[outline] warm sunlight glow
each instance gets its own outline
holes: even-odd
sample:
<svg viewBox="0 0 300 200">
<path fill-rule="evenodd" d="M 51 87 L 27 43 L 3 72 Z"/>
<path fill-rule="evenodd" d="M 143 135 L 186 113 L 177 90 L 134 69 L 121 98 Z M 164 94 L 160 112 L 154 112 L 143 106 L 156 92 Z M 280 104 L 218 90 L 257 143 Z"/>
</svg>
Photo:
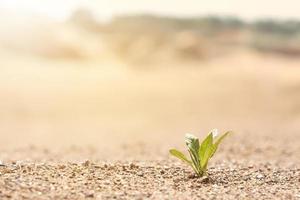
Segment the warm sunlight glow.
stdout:
<svg viewBox="0 0 300 200">
<path fill-rule="evenodd" d="M 271 18 L 300 18 L 300 14 L 298 11 L 300 4 L 298 0 L 275 1 L 271 0 L 260 1 L 256 0 L 251 1 L 245 0 L 212 0 L 208 1 L 190 0 L 183 1 L 181 0 L 118 0 L 92 0 L 88 1 L 80 0 L 66 0 L 62 1 L 56 0 L 0 0 L 0 9 L 2 8 L 20 13 L 33 13 L 60 20 L 66 18 L 74 10 L 80 7 L 89 8 L 94 11 L 95 15 L 99 17 L 99 19 L 106 19 L 118 14 L 139 13 L 147 13 L 167 15 L 186 16 L 205 15 L 209 14 L 216 15 L 232 15 L 249 19 L 260 18 L 264 17 Z"/>
</svg>

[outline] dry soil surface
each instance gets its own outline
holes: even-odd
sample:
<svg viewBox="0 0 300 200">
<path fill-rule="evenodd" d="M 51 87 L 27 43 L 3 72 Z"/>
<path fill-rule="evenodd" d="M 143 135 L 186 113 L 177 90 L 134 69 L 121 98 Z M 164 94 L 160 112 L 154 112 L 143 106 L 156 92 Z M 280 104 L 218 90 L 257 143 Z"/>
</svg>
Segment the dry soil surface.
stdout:
<svg viewBox="0 0 300 200">
<path fill-rule="evenodd" d="M 199 63 L 189 66 L 171 66 L 163 70 L 133 71 L 123 66 L 115 67 L 99 63 L 44 60 L 15 54 L 6 56 L 2 51 L 0 67 L 0 159 L 3 163 L 0 167 L 0 199 L 158 199 L 300 199 L 300 103 L 300 60 L 285 60 L 259 55 L 239 54 L 231 58 L 224 58 L 211 62 Z M 224 131 L 232 128 L 236 133 L 226 139 L 209 165 L 209 178 L 198 178 L 193 176 L 192 169 L 168 155 L 168 150 L 174 147 L 184 151 L 183 133 L 190 132 L 202 137 L 213 128 L 218 128 Z"/>
<path fill-rule="evenodd" d="M 0 187 L 0 195 L 1 199 L 83 199 L 87 198 L 100 199 L 300 199 L 300 168 L 295 167 L 287 168 L 282 168 L 277 165 L 273 165 L 269 163 L 252 165 L 247 165 L 240 163 L 220 163 L 214 167 L 210 167 L 209 177 L 199 178 L 194 176 L 191 172 L 183 166 L 166 161 L 154 162 L 94 163 L 88 161 L 81 163 L 19 163 L 9 164 L 5 166 L 1 166 Z"/>
<path fill-rule="evenodd" d="M 109 158 L 103 155 L 100 150 L 89 150 L 82 148 L 73 148 L 54 152 L 43 148 L 33 147 L 8 151 L 2 151 L 0 155 L 5 160 L 0 167 L 0 199 L 133 199 L 300 199 L 300 188 L 299 141 L 293 139 L 287 135 L 285 139 L 272 140 L 262 137 L 262 142 L 253 143 L 255 136 L 247 140 L 243 140 L 238 136 L 227 139 L 210 164 L 208 177 L 201 178 L 194 176 L 192 170 L 182 163 L 168 156 L 166 147 L 162 145 L 155 150 L 149 146 L 141 145 L 139 149 L 128 146 L 121 146 L 119 152 L 115 151 Z M 150 156 L 152 151 L 157 152 L 156 156 Z M 161 151 L 166 153 L 157 153 Z M 149 158 L 157 158 L 152 160 Z"/>
</svg>

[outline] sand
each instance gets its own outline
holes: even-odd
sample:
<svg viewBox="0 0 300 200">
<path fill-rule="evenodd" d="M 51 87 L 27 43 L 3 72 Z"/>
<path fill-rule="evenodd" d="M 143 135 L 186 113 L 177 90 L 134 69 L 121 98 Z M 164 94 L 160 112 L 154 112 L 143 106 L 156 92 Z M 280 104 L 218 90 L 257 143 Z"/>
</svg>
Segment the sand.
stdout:
<svg viewBox="0 0 300 200">
<path fill-rule="evenodd" d="M 131 69 L 126 66 L 104 64 L 90 62 L 50 61 L 35 58 L 10 56 L 1 59 L 0 88 L 1 95 L 0 108 L 0 159 L 3 163 L 0 167 L 0 199 L 188 199 L 300 199 L 300 151 L 299 128 L 300 118 L 299 91 L 300 79 L 299 60 L 287 60 L 246 53 L 241 53 L 229 58 L 221 58 L 215 61 L 166 68 L 141 71 Z M 203 138 L 210 129 L 218 128 L 222 132 L 231 129 L 236 133 L 226 139 L 209 165 L 208 178 L 196 178 L 190 168 L 168 154 L 169 148 L 177 148 L 184 151 L 184 133 L 189 132 Z"/>
<path fill-rule="evenodd" d="M 226 140 L 210 163 L 207 177 L 198 178 L 189 167 L 168 155 L 166 144 L 155 149 L 150 145 L 141 144 L 138 150 L 135 144 L 120 147 L 119 151 L 110 151 L 110 156 L 96 149 L 74 147 L 56 151 L 32 146 L 32 147 L 1 152 L 0 156 L 5 160 L 0 167 L 0 199 L 133 199 L 300 199 L 300 167 L 299 163 L 300 147 L 299 140 L 294 140 L 292 135 L 287 134 L 285 139 L 269 139 L 265 135 L 260 135 L 261 141 L 254 143 L 256 136 L 248 135 L 248 140 L 242 140 L 246 136 L 232 135 Z M 178 145 L 183 151 L 182 145 Z"/>
</svg>

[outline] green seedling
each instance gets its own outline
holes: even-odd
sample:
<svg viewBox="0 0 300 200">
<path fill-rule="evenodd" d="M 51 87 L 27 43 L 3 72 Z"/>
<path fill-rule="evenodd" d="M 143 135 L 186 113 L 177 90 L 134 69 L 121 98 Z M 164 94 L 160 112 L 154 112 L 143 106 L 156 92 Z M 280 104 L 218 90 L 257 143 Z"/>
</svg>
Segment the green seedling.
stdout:
<svg viewBox="0 0 300 200">
<path fill-rule="evenodd" d="M 206 176 L 207 174 L 207 168 L 209 160 L 213 157 L 213 156 L 217 150 L 219 145 L 226 136 L 232 132 L 228 131 L 222 135 L 218 136 L 217 137 L 218 133 L 217 130 L 212 130 L 209 134 L 202 142 L 200 146 L 199 141 L 199 139 L 193 135 L 189 134 L 186 134 L 185 139 L 186 144 L 188 148 L 188 152 L 190 156 L 190 160 L 181 152 L 175 149 L 173 149 L 169 150 L 170 154 L 181 160 L 193 168 L 193 169 L 198 176 Z"/>
</svg>

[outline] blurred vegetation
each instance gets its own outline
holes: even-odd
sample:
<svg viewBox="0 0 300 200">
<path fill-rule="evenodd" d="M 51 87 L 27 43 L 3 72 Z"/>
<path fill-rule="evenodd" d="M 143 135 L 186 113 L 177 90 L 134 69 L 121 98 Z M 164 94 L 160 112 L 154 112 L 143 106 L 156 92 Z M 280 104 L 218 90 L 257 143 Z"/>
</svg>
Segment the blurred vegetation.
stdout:
<svg viewBox="0 0 300 200">
<path fill-rule="evenodd" d="M 238 18 L 229 16 L 214 16 L 187 18 L 182 18 L 148 15 L 142 15 L 120 16 L 114 18 L 110 21 L 104 23 L 97 20 L 89 10 L 82 9 L 74 12 L 67 22 L 59 24 L 43 23 L 43 26 L 37 24 L 38 28 L 34 28 L 34 34 L 28 35 L 28 38 L 23 35 L 17 39 L 22 39 L 22 42 L 17 43 L 15 38 L 10 40 L 6 37 L 2 38 L 2 43 L 11 48 L 16 48 L 20 49 L 50 58 L 89 59 L 103 59 L 112 58 L 135 64 L 139 66 L 143 64 L 149 65 L 161 63 L 205 61 L 216 57 L 220 57 L 243 50 L 292 58 L 296 58 L 300 57 L 300 21 L 294 20 L 282 20 L 264 19 L 252 22 L 246 22 Z"/>
<path fill-rule="evenodd" d="M 300 21 L 293 20 L 283 21 L 278 21 L 270 19 L 264 19 L 253 22 L 245 22 L 235 17 L 217 17 L 213 16 L 194 18 L 180 18 L 162 17 L 147 15 L 138 15 L 136 16 L 120 16 L 115 18 L 107 25 L 107 29 L 112 33 L 122 34 L 123 41 L 114 40 L 116 43 L 121 42 L 116 46 L 121 47 L 123 42 L 123 47 L 119 53 L 130 53 L 130 47 L 135 44 L 142 37 L 148 42 L 152 49 L 145 54 L 145 56 L 156 54 L 163 47 L 164 53 L 172 48 L 172 55 L 176 54 L 185 58 L 207 58 L 227 52 L 229 47 L 244 47 L 266 53 L 275 53 L 284 56 L 296 57 L 300 55 Z M 127 44 L 125 41 L 127 37 Z"/>
<path fill-rule="evenodd" d="M 291 36 L 299 36 L 300 30 L 300 21 L 292 20 L 281 21 L 270 19 L 262 19 L 257 21 L 251 22 L 245 22 L 238 18 L 234 17 L 219 17 L 213 16 L 194 18 L 180 18 L 162 17 L 150 15 L 137 15 L 135 16 L 120 16 L 113 19 L 111 25 L 114 26 L 120 25 L 125 26 L 139 27 L 147 25 L 148 26 L 154 26 L 168 30 L 177 31 L 186 29 L 191 30 L 199 31 L 204 33 L 208 31 L 213 32 L 217 32 L 227 30 L 249 30 L 253 32 L 267 34 L 273 34 L 290 37 Z"/>
</svg>

